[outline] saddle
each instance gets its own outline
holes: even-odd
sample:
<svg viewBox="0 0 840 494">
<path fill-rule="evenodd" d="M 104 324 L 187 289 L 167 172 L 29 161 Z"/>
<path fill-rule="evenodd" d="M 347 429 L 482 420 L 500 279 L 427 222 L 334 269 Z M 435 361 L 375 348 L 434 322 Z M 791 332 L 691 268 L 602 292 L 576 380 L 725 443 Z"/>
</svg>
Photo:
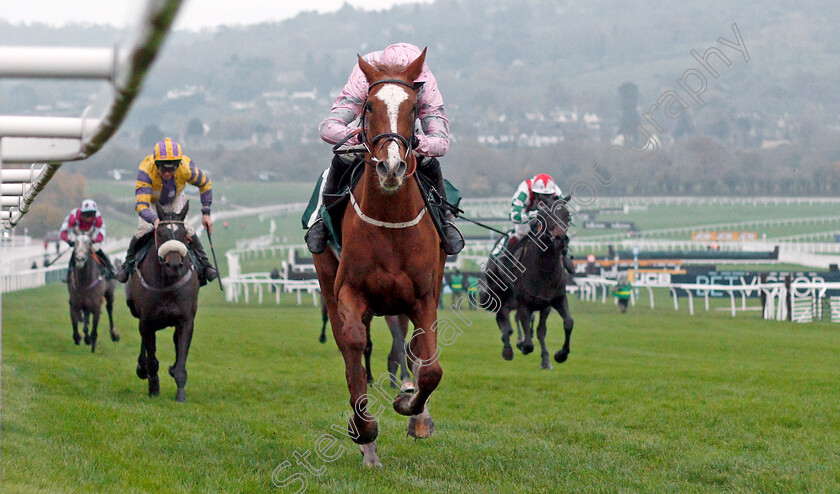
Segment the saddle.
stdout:
<svg viewBox="0 0 840 494">
<path fill-rule="evenodd" d="M 341 226 L 345 210 L 349 202 L 351 192 L 355 189 L 362 175 L 364 163 L 360 161 L 353 164 L 339 180 L 338 194 L 324 194 L 321 216 L 330 235 L 329 243 L 340 255 L 342 242 L 341 233 Z M 455 213 L 459 212 L 458 206 L 461 200 L 461 193 L 448 180 L 444 179 L 448 201 L 444 202 L 430 179 L 418 170 L 415 175 L 418 186 L 427 208 L 428 212 L 439 235 L 443 238 L 442 227 L 443 209 L 450 209 Z M 320 187 L 320 181 L 302 217 L 303 226 L 307 227 L 307 221 L 317 206 Z"/>
</svg>

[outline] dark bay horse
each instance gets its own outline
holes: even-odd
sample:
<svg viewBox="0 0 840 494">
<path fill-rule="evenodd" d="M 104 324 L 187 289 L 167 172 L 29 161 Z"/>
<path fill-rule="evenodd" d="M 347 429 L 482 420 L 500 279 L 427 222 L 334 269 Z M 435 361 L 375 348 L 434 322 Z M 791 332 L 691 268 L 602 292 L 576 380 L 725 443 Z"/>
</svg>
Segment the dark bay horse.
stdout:
<svg viewBox="0 0 840 494">
<path fill-rule="evenodd" d="M 369 82 L 369 92 L 362 111 L 362 124 L 366 166 L 343 217 L 341 230 L 343 242 L 340 260 L 331 249 L 313 257 L 327 306 L 334 338 L 344 358 L 352 415 L 349 422 L 350 435 L 362 450 L 364 466 L 381 466 L 376 452 L 377 422 L 368 407 L 367 378 L 362 357 L 369 340 L 368 328 L 373 315 L 406 315 L 416 327 L 407 348 L 415 382 L 411 387 L 405 386 L 392 404 L 399 414 L 410 416 L 408 433 L 415 437 L 428 437 L 433 431 L 433 424 L 425 404 L 443 376 L 437 358 L 437 335 L 435 330 L 445 257 L 437 232 L 429 215 L 414 174 L 417 164 L 411 149 L 417 102 L 417 93 L 413 83 L 422 71 L 426 50 L 406 67 L 372 65 L 359 57 L 359 66 Z"/>
<path fill-rule="evenodd" d="M 168 369 L 177 386 L 175 401 L 186 402 L 185 384 L 187 380 L 186 361 L 193 333 L 194 318 L 196 314 L 199 288 L 199 279 L 188 252 L 188 236 L 184 221 L 189 208 L 188 202 L 179 214 L 165 214 L 158 205 L 157 212 L 160 221 L 154 232 L 154 243 L 126 284 L 126 302 L 133 316 L 139 319 L 139 329 L 142 341 L 136 372 L 139 378 L 148 380 L 148 392 L 150 396 L 158 396 L 160 391 L 158 373 L 159 363 L 156 357 L 156 332 L 170 326 L 175 328 L 173 338 L 176 350 L 176 362 Z"/>
<path fill-rule="evenodd" d="M 120 337 L 119 333 L 115 331 L 112 312 L 113 308 L 115 284 L 114 280 L 105 279 L 97 266 L 98 261 L 93 251 L 91 238 L 86 233 L 81 233 L 76 236 L 73 250 L 74 266 L 68 275 L 69 306 L 75 344 L 79 345 L 81 340 L 78 330 L 78 324 L 83 323 L 84 343 L 91 345 L 91 352 L 95 352 L 102 302 L 105 301 L 109 322 L 111 339 L 115 342 L 119 341 Z M 88 333 L 89 321 L 91 325 L 91 334 Z"/>
<path fill-rule="evenodd" d="M 575 323 L 569 312 L 566 290 L 567 278 L 563 263 L 563 256 L 568 244 L 567 227 L 569 223 L 569 214 L 566 206 L 570 197 L 541 203 L 537 216 L 532 222 L 531 231 L 521 242 L 525 242 L 518 260 L 505 266 L 500 256 L 490 261 L 485 278 L 485 287 L 492 291 L 501 304 L 494 304 L 496 320 L 502 334 L 503 347 L 502 356 L 507 360 L 514 358 L 509 339 L 513 331 L 509 317 L 511 311 L 516 310 L 517 322 L 522 328 L 522 336 L 516 346 L 526 355 L 534 350 L 532 325 L 533 313 L 540 312 L 540 320 L 537 330 L 537 337 L 541 346 L 541 369 L 552 369 L 545 338 L 547 329 L 546 320 L 551 307 L 556 309 L 563 319 L 565 338 L 563 347 L 555 353 L 554 358 L 558 363 L 566 362 L 570 351 L 570 337 Z"/>
</svg>

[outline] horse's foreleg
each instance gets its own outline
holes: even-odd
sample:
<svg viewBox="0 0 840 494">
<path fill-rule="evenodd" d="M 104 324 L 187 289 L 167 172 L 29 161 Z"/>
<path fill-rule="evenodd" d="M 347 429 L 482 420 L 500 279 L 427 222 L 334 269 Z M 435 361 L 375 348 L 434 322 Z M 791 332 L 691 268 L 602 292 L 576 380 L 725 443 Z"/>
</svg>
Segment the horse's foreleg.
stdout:
<svg viewBox="0 0 840 494">
<path fill-rule="evenodd" d="M 569 312 L 568 305 L 567 296 L 563 295 L 554 305 L 555 310 L 556 309 L 563 319 L 563 323 L 565 335 L 563 347 L 555 353 L 554 358 L 558 363 L 562 363 L 566 361 L 570 352 L 570 338 L 574 325 L 574 321 Z"/>
<path fill-rule="evenodd" d="M 141 319 L 140 326 L 140 331 L 142 339 L 142 343 L 146 354 L 146 366 L 148 378 L 148 392 L 149 396 L 155 396 L 159 395 L 160 391 L 158 372 L 159 368 L 159 363 L 155 355 L 156 351 L 156 334 L 154 329 L 148 327 Z"/>
<path fill-rule="evenodd" d="M 138 358 L 137 364 L 136 371 L 138 378 L 143 379 L 147 379 L 148 375 L 147 363 L 147 359 L 144 345 L 141 339 L 140 352 Z M 142 339 L 142 332 L 141 337 Z"/>
<path fill-rule="evenodd" d="M 69 306 L 70 310 L 70 314 L 73 332 L 73 338 L 75 345 L 80 345 L 81 337 L 78 331 L 78 325 L 81 321 L 80 310 L 75 308 L 71 303 Z"/>
<path fill-rule="evenodd" d="M 90 335 L 91 343 L 91 352 L 94 353 L 98 336 L 98 327 L 101 311 L 101 307 L 98 307 L 92 311 L 92 315 L 91 336 Z"/>
<path fill-rule="evenodd" d="M 546 344 L 545 339 L 547 331 L 547 318 L 551 309 L 549 306 L 540 311 L 540 317 L 537 329 L 537 337 L 541 346 L 541 369 L 549 370 L 553 369 L 550 359 L 548 350 Z"/>
<path fill-rule="evenodd" d="M 323 296 L 321 301 L 322 321 L 322 325 L 321 332 L 319 338 L 319 343 L 326 343 L 326 327 L 329 320 L 329 316 L 326 302 Z"/>
<path fill-rule="evenodd" d="M 426 402 L 439 383 L 442 376 L 442 369 L 438 361 L 440 351 L 437 346 L 436 319 L 436 301 L 432 301 L 411 317 L 415 329 L 408 343 L 408 359 L 411 365 L 417 389 L 414 394 L 403 393 L 394 400 L 394 407 L 397 412 L 406 415 L 417 415 L 423 412 Z"/>
<path fill-rule="evenodd" d="M 406 364 L 405 351 L 405 338 L 407 334 L 409 318 L 403 314 L 398 316 L 386 316 L 386 321 L 392 336 L 392 346 L 388 358 L 388 371 L 395 378 L 398 368 L 400 372 L 400 380 L 404 386 L 411 384 L 411 377 Z M 391 378 L 391 388 L 397 388 L 396 379 Z"/>
<path fill-rule="evenodd" d="M 364 356 L 364 363 L 366 371 L 366 379 L 368 384 L 374 383 L 374 379 L 372 374 L 371 365 L 370 361 L 372 352 L 372 341 L 370 337 L 370 321 L 366 325 L 366 335 L 367 341 L 363 352 Z"/>
<path fill-rule="evenodd" d="M 510 342 L 510 337 L 513 331 L 511 325 L 509 316 L 510 310 L 506 303 L 504 304 L 496 315 L 496 322 L 501 332 L 503 345 L 502 356 L 505 360 L 513 360 L 513 351 Z"/>
<path fill-rule="evenodd" d="M 524 337 L 521 343 L 517 343 L 517 346 L 525 356 L 533 352 L 534 346 L 532 339 L 533 332 L 532 323 L 532 312 L 528 307 L 520 306 L 517 311 L 516 319 L 519 325 L 521 325 Z"/>
<path fill-rule="evenodd" d="M 114 343 L 120 340 L 120 335 L 115 329 L 113 317 L 114 291 L 113 285 L 111 285 L 110 289 L 106 291 L 105 295 L 107 315 L 108 314 L 110 332 L 111 338 Z M 108 282 L 113 284 L 113 281 Z"/>
<path fill-rule="evenodd" d="M 427 438 L 434 432 L 434 424 L 427 407 L 430 396 L 438 385 L 442 377 L 442 369 L 438 361 L 439 351 L 437 344 L 436 319 L 436 309 L 435 305 L 430 305 L 426 310 L 412 318 L 415 328 L 408 345 L 408 359 L 412 366 L 417 388 L 412 394 L 407 390 L 400 394 L 394 401 L 394 408 L 399 413 L 411 416 L 407 431 L 410 436 L 417 438 Z"/>
<path fill-rule="evenodd" d="M 182 403 L 186 401 L 185 385 L 187 380 L 186 362 L 192 338 L 194 326 L 194 321 L 191 317 L 188 321 L 183 321 L 177 326 L 173 335 L 173 339 L 176 351 L 176 360 L 173 366 L 169 367 L 169 372 L 176 382 L 177 389 L 175 400 Z"/>
<path fill-rule="evenodd" d="M 89 327 L 90 315 L 91 311 L 87 309 L 83 309 L 82 312 L 83 327 L 84 339 L 84 343 L 89 346 L 91 342 L 89 334 L 89 330 L 88 325 Z"/>
<path fill-rule="evenodd" d="M 376 418 L 368 411 L 367 375 L 362 363 L 362 355 L 365 350 L 368 341 L 366 325 L 363 321 L 363 316 L 367 311 L 365 303 L 359 295 L 347 288 L 343 288 L 340 292 L 338 298 L 338 310 L 341 326 L 333 325 L 334 337 L 344 359 L 347 384 L 350 395 L 350 403 L 354 415 L 350 418 L 349 429 L 351 438 L 360 445 L 366 445 L 374 441 L 379 433 Z"/>
</svg>

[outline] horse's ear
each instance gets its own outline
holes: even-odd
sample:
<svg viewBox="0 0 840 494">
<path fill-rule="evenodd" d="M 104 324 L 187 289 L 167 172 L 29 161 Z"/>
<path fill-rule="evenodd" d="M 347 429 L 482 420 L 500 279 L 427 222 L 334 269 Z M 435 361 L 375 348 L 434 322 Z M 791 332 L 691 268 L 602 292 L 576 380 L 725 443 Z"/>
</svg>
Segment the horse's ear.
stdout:
<svg viewBox="0 0 840 494">
<path fill-rule="evenodd" d="M 369 63 L 363 59 L 360 55 L 357 54 L 359 67 L 365 76 L 369 84 L 377 80 L 377 77 L 379 77 L 380 72 Z"/>
<path fill-rule="evenodd" d="M 417 79 L 422 71 L 425 59 L 427 48 L 424 48 L 420 56 L 408 65 L 403 73 L 408 80 L 413 82 Z"/>
<path fill-rule="evenodd" d="M 186 201 L 186 202 L 184 206 L 179 214 L 179 221 L 183 221 L 186 217 L 188 213 L 189 209 L 189 201 Z"/>
</svg>

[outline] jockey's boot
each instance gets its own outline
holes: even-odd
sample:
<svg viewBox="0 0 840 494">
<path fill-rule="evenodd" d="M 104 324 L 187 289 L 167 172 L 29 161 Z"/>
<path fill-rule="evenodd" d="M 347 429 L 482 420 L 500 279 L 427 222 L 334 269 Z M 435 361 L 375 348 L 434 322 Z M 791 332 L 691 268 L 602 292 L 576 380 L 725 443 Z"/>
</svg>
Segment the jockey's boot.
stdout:
<svg viewBox="0 0 840 494">
<path fill-rule="evenodd" d="M 465 246 L 465 242 L 462 234 L 454 223 L 455 216 L 451 210 L 444 204 L 440 206 L 441 212 L 442 246 L 447 255 L 454 255 L 459 253 Z M 425 175 L 431 179 L 443 202 L 447 200 L 445 185 L 439 161 L 435 158 L 426 158 L 417 166 Z"/>
<path fill-rule="evenodd" d="M 321 217 L 321 207 L 317 212 L 317 219 L 308 229 L 305 235 L 305 241 L 308 249 L 311 253 L 316 254 L 323 253 L 326 249 L 329 238 L 329 233 L 325 223 Z M 321 193 L 322 198 L 320 203 L 323 203 L 323 196 L 337 194 L 342 176 L 351 165 L 342 160 L 337 154 L 331 162 L 330 168 L 324 183 L 323 191 Z"/>
<path fill-rule="evenodd" d="M 573 256 L 567 253 L 563 254 L 563 262 L 565 270 L 571 275 L 575 275 L 575 266 L 573 260 Z"/>
<path fill-rule="evenodd" d="M 454 255 L 459 253 L 464 248 L 465 242 L 462 234 L 454 223 L 455 218 L 452 212 L 448 210 L 443 213 L 442 226 L 444 239 L 443 240 L 443 248 L 447 255 Z"/>
<path fill-rule="evenodd" d="M 321 217 L 319 211 L 317 220 L 307 231 L 305 235 L 305 241 L 308 249 L 311 253 L 316 254 L 322 253 L 326 250 L 329 234 L 326 225 Z"/>
<path fill-rule="evenodd" d="M 193 250 L 200 265 L 197 270 L 199 275 L 199 279 L 202 286 L 218 277 L 218 273 L 208 258 L 198 237 L 198 235 L 193 235 L 190 239 L 190 243 Z"/>
<path fill-rule="evenodd" d="M 511 235 L 507 243 L 506 249 L 509 255 L 505 256 L 500 256 L 508 269 L 512 271 L 514 267 L 513 264 L 521 262 L 522 248 L 526 243 L 515 235 Z"/>
<path fill-rule="evenodd" d="M 130 275 L 134 272 L 138 247 L 140 242 L 136 236 L 132 236 L 130 242 L 124 261 L 120 266 L 115 275 L 115 278 L 122 283 L 126 283 Z"/>
<path fill-rule="evenodd" d="M 95 252 L 95 253 L 99 260 L 101 261 L 98 265 L 100 272 L 106 280 L 115 278 L 115 274 L 112 262 L 110 260 L 104 252 L 100 249 Z"/>
</svg>

